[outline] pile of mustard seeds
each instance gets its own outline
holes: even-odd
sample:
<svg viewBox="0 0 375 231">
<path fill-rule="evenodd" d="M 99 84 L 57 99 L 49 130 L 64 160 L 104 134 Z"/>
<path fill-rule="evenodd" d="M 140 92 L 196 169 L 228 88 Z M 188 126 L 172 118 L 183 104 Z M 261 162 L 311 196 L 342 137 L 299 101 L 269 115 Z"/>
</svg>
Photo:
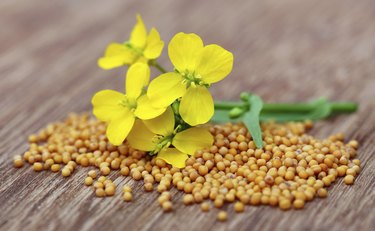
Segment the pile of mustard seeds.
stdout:
<svg viewBox="0 0 375 231">
<path fill-rule="evenodd" d="M 305 204 L 317 197 L 327 197 L 328 193 L 326 188 L 332 184 L 340 177 L 344 177 L 344 184 L 352 185 L 361 168 L 359 159 L 355 159 L 357 154 L 358 142 L 354 140 L 344 143 L 344 135 L 340 133 L 320 140 L 306 134 L 313 124 L 308 121 L 303 123 L 291 122 L 283 124 L 271 123 L 262 123 L 264 145 L 263 149 L 257 149 L 247 129 L 241 124 L 210 125 L 208 128 L 215 138 L 213 146 L 206 150 L 199 150 L 186 161 L 186 167 L 182 169 L 172 167 L 164 161 L 148 155 L 144 152 L 133 149 L 126 142 L 119 146 L 111 145 L 105 135 L 106 125 L 86 114 L 71 114 L 65 121 L 52 123 L 38 133 L 29 136 L 30 148 L 22 155 L 14 156 L 14 167 L 21 168 L 25 162 L 31 164 L 35 172 L 46 171 L 58 172 L 64 177 L 72 176 L 78 167 L 94 167 L 98 170 L 90 170 L 84 180 L 85 185 L 93 188 L 96 196 L 101 197 L 114 196 L 117 185 L 106 177 L 113 171 L 119 171 L 123 177 L 130 177 L 137 181 L 142 181 L 145 192 L 157 191 L 160 195 L 157 201 L 165 212 L 174 210 L 170 190 L 173 186 L 183 193 L 182 202 L 187 205 L 199 203 L 203 212 L 207 212 L 215 208 L 221 209 L 226 203 L 233 203 L 235 212 L 243 212 L 247 206 L 268 205 L 278 207 L 283 210 L 304 208 Z M 123 201 L 129 202 L 133 200 L 132 188 L 126 184 L 122 190 Z M 227 211 L 221 210 L 216 214 L 219 221 L 227 220 Z"/>
</svg>

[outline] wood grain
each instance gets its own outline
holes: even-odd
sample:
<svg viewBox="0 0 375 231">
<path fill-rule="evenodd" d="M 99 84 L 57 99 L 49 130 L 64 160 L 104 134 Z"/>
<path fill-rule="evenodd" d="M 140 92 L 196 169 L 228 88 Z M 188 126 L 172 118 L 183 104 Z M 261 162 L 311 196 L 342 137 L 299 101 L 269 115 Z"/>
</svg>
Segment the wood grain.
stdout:
<svg viewBox="0 0 375 231">
<path fill-rule="evenodd" d="M 326 1 L 271 0 L 263 1 L 178 1 L 168 0 L 108 1 L 96 0 L 86 1 L 68 0 L 60 1 L 38 0 L 1 0 L 0 6 L 0 230 L 231 230 L 372 230 L 375 225 L 375 162 L 374 158 L 375 122 L 375 26 L 375 1 L 330 0 Z M 363 163 L 363 170 L 352 187 L 345 186 L 341 180 L 329 188 L 329 198 L 317 199 L 307 205 L 303 211 L 291 211 L 285 212 L 269 207 L 248 207 L 244 214 L 233 214 L 231 205 L 226 206 L 231 216 L 228 222 L 220 223 L 216 221 L 216 210 L 203 215 L 197 206 L 186 207 L 177 202 L 174 213 L 163 214 L 155 201 L 157 193 L 143 193 L 141 184 L 126 178 L 111 176 L 120 185 L 126 182 L 135 186 L 135 202 L 128 204 L 121 202 L 119 193 L 113 198 L 102 199 L 94 197 L 93 192 L 82 184 L 87 169 L 79 169 L 70 179 L 63 179 L 60 175 L 47 172 L 35 173 L 28 167 L 17 170 L 12 167 L 11 156 L 22 153 L 27 147 L 26 135 L 41 129 L 49 122 L 64 118 L 70 111 L 80 112 L 90 110 L 90 98 L 97 90 L 105 88 L 123 90 L 124 69 L 104 71 L 97 68 L 96 61 L 110 41 L 125 41 L 134 22 L 136 12 L 141 13 L 147 25 L 157 27 L 166 42 L 178 31 L 194 32 L 202 36 L 207 43 L 217 43 L 232 51 L 235 56 L 235 65 L 231 76 L 212 88 L 216 99 L 236 99 L 240 91 L 255 91 L 267 101 L 281 102 L 309 100 L 316 97 L 325 96 L 333 100 L 349 100 L 361 103 L 357 114 L 340 116 L 317 124 L 312 133 L 320 138 L 336 132 L 344 132 L 349 139 L 358 139 L 361 144 L 359 157 Z M 170 67 L 165 51 L 161 63 Z M 174 200 L 178 201 L 181 195 L 175 192 Z"/>
</svg>

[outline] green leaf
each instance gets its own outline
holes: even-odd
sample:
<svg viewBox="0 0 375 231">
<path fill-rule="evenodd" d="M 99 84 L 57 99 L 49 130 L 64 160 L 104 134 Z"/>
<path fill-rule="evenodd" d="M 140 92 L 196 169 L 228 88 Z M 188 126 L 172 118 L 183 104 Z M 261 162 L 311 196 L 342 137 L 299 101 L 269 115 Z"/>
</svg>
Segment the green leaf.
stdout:
<svg viewBox="0 0 375 231">
<path fill-rule="evenodd" d="M 331 104 L 325 98 L 321 98 L 312 102 L 311 104 L 314 105 L 314 109 L 309 113 L 308 114 L 309 119 L 314 120 L 318 120 L 326 118 L 331 115 Z"/>
<path fill-rule="evenodd" d="M 262 134 L 260 126 L 260 113 L 263 107 L 263 102 L 261 98 L 259 96 L 255 95 L 251 95 L 250 97 L 249 95 L 250 110 L 243 115 L 243 117 L 242 121 L 248 129 L 257 147 L 258 148 L 262 148 L 263 146 Z"/>
</svg>

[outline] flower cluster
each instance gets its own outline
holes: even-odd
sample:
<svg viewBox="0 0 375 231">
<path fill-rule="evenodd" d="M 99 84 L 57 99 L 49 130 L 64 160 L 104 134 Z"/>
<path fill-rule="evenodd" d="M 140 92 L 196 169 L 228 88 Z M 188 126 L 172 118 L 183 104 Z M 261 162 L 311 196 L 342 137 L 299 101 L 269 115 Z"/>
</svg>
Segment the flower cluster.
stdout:
<svg viewBox="0 0 375 231">
<path fill-rule="evenodd" d="M 114 145 L 120 145 L 126 139 L 133 148 L 145 151 L 162 159 L 176 167 L 181 168 L 185 166 L 185 160 L 197 150 L 209 147 L 214 142 L 211 134 L 203 125 L 209 121 L 214 113 L 214 102 L 208 89 L 211 85 L 223 79 L 231 72 L 233 64 L 233 54 L 218 45 L 213 44 L 205 46 L 201 38 L 195 34 L 178 33 L 171 40 L 168 46 L 169 57 L 174 67 L 174 71 L 167 73 L 155 60 L 161 55 L 164 43 L 160 38 L 158 31 L 153 27 L 147 35 L 147 30 L 140 16 L 137 15 L 137 22 L 128 41 L 122 44 L 118 43 L 112 43 L 108 46 L 104 55 L 97 63 L 104 69 L 109 69 L 122 66 L 128 66 L 125 82 L 126 94 L 111 90 L 103 90 L 95 94 L 92 100 L 94 115 L 100 120 L 108 123 L 106 133 L 109 141 Z M 150 66 L 156 67 L 163 73 L 150 82 Z"/>
</svg>

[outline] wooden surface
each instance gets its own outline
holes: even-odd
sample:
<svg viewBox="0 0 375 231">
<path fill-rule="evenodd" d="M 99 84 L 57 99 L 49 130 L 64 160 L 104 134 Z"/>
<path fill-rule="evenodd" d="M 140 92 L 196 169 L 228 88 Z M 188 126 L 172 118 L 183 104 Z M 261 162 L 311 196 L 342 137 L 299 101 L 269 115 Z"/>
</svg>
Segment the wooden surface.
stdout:
<svg viewBox="0 0 375 231">
<path fill-rule="evenodd" d="M 67 0 L 61 1 L 39 0 L 0 0 L 0 230 L 241 230 L 372 230 L 375 225 L 375 158 L 374 154 L 375 126 L 375 1 L 353 1 L 349 0 L 323 1 L 278 0 L 268 1 L 183 1 L 167 0 L 139 1 Z M 119 192 L 114 198 L 94 198 L 93 191 L 82 184 L 87 169 L 79 169 L 69 180 L 50 172 L 35 173 L 28 167 L 17 170 L 12 167 L 11 156 L 22 153 L 27 147 L 26 135 L 37 131 L 48 123 L 63 118 L 71 111 L 80 112 L 91 109 L 90 98 L 97 90 L 106 88 L 122 90 L 123 86 L 124 68 L 105 72 L 97 67 L 96 61 L 109 42 L 126 40 L 133 24 L 137 12 L 141 13 L 147 25 L 157 27 L 166 42 L 178 31 L 193 32 L 201 35 L 206 43 L 218 43 L 234 53 L 235 57 L 234 69 L 229 78 L 211 88 L 217 99 L 236 99 L 241 91 L 255 91 L 267 101 L 305 101 L 322 95 L 334 100 L 352 100 L 360 103 L 360 110 L 356 114 L 340 116 L 317 124 L 311 133 L 322 138 L 336 132 L 344 132 L 349 139 L 358 139 L 361 144 L 359 158 L 363 163 L 363 170 L 353 186 L 348 187 L 340 180 L 330 187 L 328 199 L 317 199 L 307 205 L 303 211 L 291 211 L 285 212 L 269 207 L 248 207 L 244 214 L 233 214 L 231 205 L 227 206 L 230 218 L 228 222 L 220 223 L 216 221 L 216 210 L 206 214 L 200 212 L 199 206 L 186 207 L 178 203 L 173 213 L 163 214 L 156 201 L 157 192 L 144 194 L 140 184 L 119 176 L 115 181 L 121 185 L 126 182 L 136 185 L 135 200 L 132 204 L 122 203 Z M 164 51 L 163 64 L 170 67 Z M 181 195 L 177 194 L 174 198 L 178 200 Z"/>
</svg>

